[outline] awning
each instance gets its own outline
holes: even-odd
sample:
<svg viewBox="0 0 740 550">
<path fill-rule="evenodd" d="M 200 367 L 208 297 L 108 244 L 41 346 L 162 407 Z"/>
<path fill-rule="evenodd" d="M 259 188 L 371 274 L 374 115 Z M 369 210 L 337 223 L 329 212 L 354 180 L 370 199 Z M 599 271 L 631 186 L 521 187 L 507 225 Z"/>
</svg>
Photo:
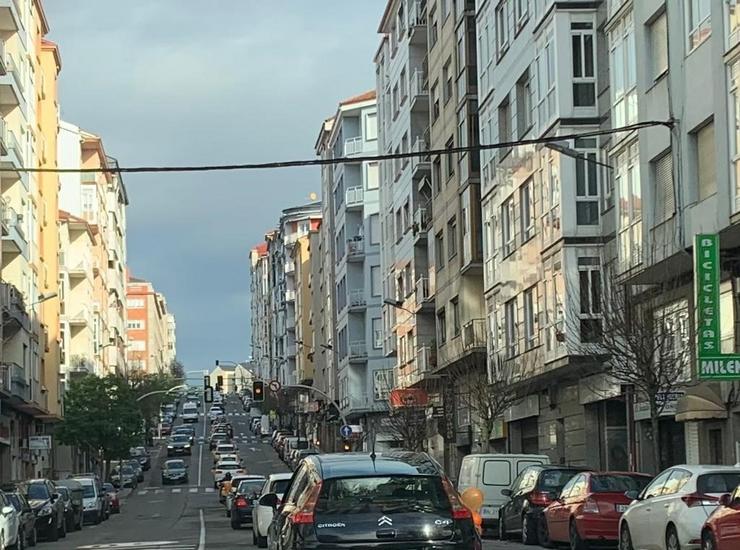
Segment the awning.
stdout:
<svg viewBox="0 0 740 550">
<path fill-rule="evenodd" d="M 389 399 L 391 408 L 416 407 L 426 407 L 429 401 L 427 392 L 422 389 L 416 388 L 407 388 L 405 389 L 395 389 L 390 391 Z"/>
<path fill-rule="evenodd" d="M 687 388 L 686 394 L 679 399 L 676 408 L 675 420 L 679 422 L 715 419 L 727 419 L 727 411 L 721 397 L 706 384 L 703 384 L 692 388 Z"/>
</svg>

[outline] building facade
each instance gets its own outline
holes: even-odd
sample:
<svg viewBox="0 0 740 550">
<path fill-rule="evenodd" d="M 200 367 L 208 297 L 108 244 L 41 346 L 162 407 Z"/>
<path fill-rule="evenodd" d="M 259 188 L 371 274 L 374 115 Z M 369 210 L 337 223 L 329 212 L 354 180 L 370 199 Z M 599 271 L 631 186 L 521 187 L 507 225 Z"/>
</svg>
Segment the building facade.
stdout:
<svg viewBox="0 0 740 550">
<path fill-rule="evenodd" d="M 270 350 L 271 332 L 270 315 L 271 307 L 270 302 L 271 294 L 269 290 L 269 268 L 270 268 L 267 244 L 262 243 L 250 249 L 250 257 L 251 323 L 251 333 L 252 363 L 259 378 L 265 380 L 272 380 Z"/>
<path fill-rule="evenodd" d="M 166 373 L 170 371 L 171 362 L 170 358 L 171 354 L 169 336 L 172 324 L 164 295 L 156 291 L 152 283 L 145 280 L 129 276 L 127 287 L 127 359 L 128 365 L 126 373 L 137 372 L 143 372 L 149 374 Z"/>
</svg>

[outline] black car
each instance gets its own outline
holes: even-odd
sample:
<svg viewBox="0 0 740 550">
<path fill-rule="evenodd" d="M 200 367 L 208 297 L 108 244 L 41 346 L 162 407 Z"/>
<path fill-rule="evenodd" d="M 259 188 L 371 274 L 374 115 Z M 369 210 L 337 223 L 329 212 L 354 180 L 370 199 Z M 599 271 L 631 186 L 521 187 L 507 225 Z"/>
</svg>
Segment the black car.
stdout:
<svg viewBox="0 0 740 550">
<path fill-rule="evenodd" d="M 134 471 L 136 475 L 137 482 L 144 482 L 144 471 L 138 459 L 128 459 L 121 462 L 123 463 L 121 464 L 130 466 Z"/>
<path fill-rule="evenodd" d="M 189 435 L 180 434 L 171 436 L 167 443 L 167 457 L 178 455 L 191 455 L 192 451 L 191 441 Z"/>
<path fill-rule="evenodd" d="M 35 525 L 38 535 L 51 541 L 56 541 L 60 537 L 64 538 L 67 532 L 64 511 L 64 503 L 53 482 L 47 479 L 36 479 L 21 483 L 21 490 L 26 497 L 35 515 Z"/>
<path fill-rule="evenodd" d="M 250 478 L 241 480 L 231 500 L 230 519 L 232 529 L 239 529 L 243 524 L 247 524 L 251 525 L 254 520 L 252 515 L 255 503 L 260 496 L 261 492 L 266 480 L 263 476 L 254 476 Z"/>
<path fill-rule="evenodd" d="M 69 493 L 74 516 L 73 530 L 81 530 L 84 522 L 84 505 L 83 501 L 84 495 L 84 489 L 81 483 L 72 479 L 65 480 L 56 480 L 54 481 L 56 488 L 65 487 Z"/>
<path fill-rule="evenodd" d="M 35 546 L 37 542 L 37 533 L 35 524 L 36 518 L 32 509 L 25 496 L 14 488 L 11 488 L 11 491 L 5 492 L 4 495 L 7 501 L 15 508 L 19 515 L 19 533 L 22 533 L 23 544 L 18 547 Z"/>
<path fill-rule="evenodd" d="M 521 533 L 522 541 L 526 544 L 536 544 L 544 534 L 541 530 L 544 525 L 543 510 L 556 499 L 567 482 L 577 474 L 589 468 L 585 468 L 545 465 L 532 465 L 524 469 L 514 481 L 510 489 L 502 489 L 502 494 L 509 497 L 508 501 L 500 507 L 498 520 L 499 536 L 501 540 L 508 538 L 511 533 Z"/>
<path fill-rule="evenodd" d="M 187 483 L 189 479 L 187 465 L 183 460 L 167 460 L 162 468 L 161 477 L 162 485 L 173 483 Z"/>
<path fill-rule="evenodd" d="M 145 447 L 135 447 L 130 450 L 130 458 L 138 460 L 138 461 L 143 471 L 148 471 L 151 467 L 151 460 L 148 452 Z"/>
<path fill-rule="evenodd" d="M 73 506 L 71 492 L 65 487 L 58 486 L 57 490 L 60 495 L 64 505 L 64 512 L 66 527 L 66 531 L 73 531 L 75 528 L 75 524 L 76 520 L 74 507 Z"/>
<path fill-rule="evenodd" d="M 480 550 L 481 544 L 470 510 L 461 503 L 459 496 L 437 462 L 424 453 L 398 451 L 378 454 L 348 453 L 307 456 L 293 476 L 279 508 L 277 493 L 264 494 L 259 500 L 259 505 L 277 508 L 269 530 L 269 538 L 278 550 L 308 550 L 330 547 L 335 550 L 346 548 L 372 549 L 393 547 L 468 550 Z"/>
</svg>

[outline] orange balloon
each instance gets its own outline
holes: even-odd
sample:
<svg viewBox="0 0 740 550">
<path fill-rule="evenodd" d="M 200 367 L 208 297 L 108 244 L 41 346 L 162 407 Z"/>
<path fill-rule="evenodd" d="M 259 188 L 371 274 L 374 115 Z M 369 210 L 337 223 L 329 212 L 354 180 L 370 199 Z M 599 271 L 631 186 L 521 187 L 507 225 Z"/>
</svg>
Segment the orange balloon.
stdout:
<svg viewBox="0 0 740 550">
<path fill-rule="evenodd" d="M 484 499 L 484 495 L 480 489 L 474 487 L 470 487 L 462 493 L 461 498 L 463 502 L 471 511 L 475 512 L 479 512 L 483 504 Z"/>
</svg>

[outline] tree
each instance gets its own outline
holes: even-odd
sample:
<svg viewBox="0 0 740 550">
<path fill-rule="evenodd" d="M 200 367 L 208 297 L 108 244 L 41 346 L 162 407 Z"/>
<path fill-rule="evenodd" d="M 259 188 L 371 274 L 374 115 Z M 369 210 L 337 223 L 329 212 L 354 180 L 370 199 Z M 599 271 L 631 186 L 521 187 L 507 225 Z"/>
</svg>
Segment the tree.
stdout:
<svg viewBox="0 0 740 550">
<path fill-rule="evenodd" d="M 169 366 L 169 372 L 173 377 L 181 379 L 184 381 L 185 377 L 185 372 L 184 365 L 177 359 L 173 359 Z"/>
<path fill-rule="evenodd" d="M 149 393 L 158 391 L 164 392 L 182 383 L 176 379 L 171 374 L 165 373 L 146 373 L 139 371 L 135 371 L 129 378 L 129 382 L 132 391 L 137 399 Z M 147 396 L 137 402 L 138 408 L 144 421 L 145 431 L 148 435 L 150 429 L 154 426 L 155 420 L 163 403 L 170 403 L 174 398 L 173 394 L 160 393 Z"/>
<path fill-rule="evenodd" d="M 109 470 L 109 462 L 127 456 L 130 448 L 141 442 L 141 416 L 134 393 L 124 378 L 112 375 L 102 378 L 92 375 L 88 375 L 71 382 L 69 390 L 65 393 L 65 418 L 57 428 L 57 436 L 62 443 L 92 450 L 102 457 L 106 464 L 105 475 Z"/>
<path fill-rule="evenodd" d="M 388 431 L 395 440 L 403 442 L 405 450 L 420 452 L 424 450 L 424 445 L 426 438 L 426 420 L 425 407 L 411 403 L 407 403 L 402 406 L 391 408 L 386 425 Z"/>
</svg>

